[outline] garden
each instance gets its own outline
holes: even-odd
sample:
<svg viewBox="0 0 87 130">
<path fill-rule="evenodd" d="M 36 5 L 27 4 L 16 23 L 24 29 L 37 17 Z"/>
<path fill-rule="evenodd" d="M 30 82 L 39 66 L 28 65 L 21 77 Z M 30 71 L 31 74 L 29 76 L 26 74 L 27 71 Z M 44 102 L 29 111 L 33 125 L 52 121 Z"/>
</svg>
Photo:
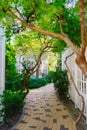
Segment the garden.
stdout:
<svg viewBox="0 0 87 130">
<path fill-rule="evenodd" d="M 86 79 L 87 77 L 87 63 L 85 54 L 86 52 L 86 48 L 87 36 L 86 38 L 87 30 L 86 24 L 87 20 L 86 11 L 87 9 L 86 4 L 86 0 L 79 0 L 75 1 L 67 0 L 29 0 L 31 1 L 23 0 L 0 0 L 0 24 L 3 29 L 5 27 L 6 48 L 5 55 L 5 89 L 0 97 L 1 101 L 0 104 L 1 108 L 0 111 L 0 115 L 3 119 L 3 122 L 0 124 L 5 124 L 7 129 L 12 123 L 11 119 L 16 120 L 17 114 L 19 113 L 18 119 L 22 113 L 25 103 L 26 95 L 34 89 L 37 89 L 50 83 L 54 83 L 54 87 L 56 91 L 58 96 L 65 101 L 69 101 L 69 78 L 68 80 L 69 69 L 66 64 L 67 71 L 61 69 L 62 58 L 62 54 L 69 46 L 73 52 L 76 56 L 76 63 L 81 70 Z M 81 114 L 77 120 L 76 124 L 78 124 L 84 112 L 85 107 L 84 98 L 77 89 L 77 94 L 81 97 L 82 101 L 82 109 Z M 73 78 L 71 73 L 70 73 L 73 84 L 74 83 Z"/>
</svg>

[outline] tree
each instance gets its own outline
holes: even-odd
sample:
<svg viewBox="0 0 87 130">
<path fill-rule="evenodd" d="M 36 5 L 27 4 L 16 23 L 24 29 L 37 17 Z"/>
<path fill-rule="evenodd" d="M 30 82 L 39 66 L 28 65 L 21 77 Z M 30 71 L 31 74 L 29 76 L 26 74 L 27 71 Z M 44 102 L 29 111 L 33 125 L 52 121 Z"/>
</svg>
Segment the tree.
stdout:
<svg viewBox="0 0 87 130">
<path fill-rule="evenodd" d="M 25 72 L 24 77 L 24 81 L 23 83 L 24 87 L 27 91 L 27 94 L 29 90 L 29 86 L 28 82 L 30 77 L 36 72 L 36 73 L 38 77 L 38 74 L 42 58 L 42 57 L 44 54 L 45 53 L 52 47 L 51 42 L 52 42 L 52 38 L 49 38 L 43 35 L 41 35 L 37 33 L 35 33 L 31 31 L 31 33 L 26 31 L 25 31 L 21 33 L 14 38 L 16 40 L 12 41 L 16 43 L 15 48 L 16 53 L 20 56 L 19 62 L 21 63 L 23 67 Z M 29 36 L 28 37 L 28 32 L 31 35 Z M 23 61 L 21 61 L 21 58 L 23 58 Z M 32 35 L 33 34 L 35 35 Z"/>
<path fill-rule="evenodd" d="M 48 5 L 44 0 L 41 2 L 38 0 L 37 1 L 33 0 L 28 2 L 27 0 L 25 1 L 20 0 L 18 1 L 15 0 L 14 2 L 10 0 L 6 0 L 6 1 L 1 0 L 0 3 L 1 12 L 0 14 L 2 17 L 3 19 L 4 15 L 7 19 L 13 18 L 10 20 L 12 21 L 14 17 L 16 21 L 17 20 L 20 21 L 22 25 L 29 29 L 34 30 L 40 33 L 54 37 L 63 41 L 70 47 L 72 48 L 73 52 L 77 55 L 76 62 L 84 74 L 86 78 L 87 76 L 87 64 L 85 56 L 86 40 L 85 32 L 86 34 L 85 25 L 85 15 L 84 11 L 85 7 L 85 0 L 80 0 L 80 9 L 81 9 L 80 13 L 81 23 L 82 45 L 80 49 L 76 46 L 73 43 L 69 38 L 63 31 L 62 29 L 61 22 L 60 23 L 60 33 L 50 32 L 49 26 L 48 25 L 47 27 L 48 23 L 50 25 L 51 28 L 53 22 L 55 23 L 55 21 L 53 21 L 52 21 L 51 17 L 52 15 L 52 19 L 55 13 L 54 12 L 53 8 L 54 6 L 56 11 L 57 10 L 59 9 L 59 11 L 58 13 L 60 17 L 62 13 L 65 8 L 64 4 L 65 4 L 64 0 L 59 0 L 61 1 L 56 0 L 52 7 L 49 3 Z M 42 23 L 43 17 L 42 19 L 38 18 L 41 17 L 41 13 L 43 16 L 44 14 L 46 15 L 45 11 L 47 10 L 47 14 L 49 10 L 50 11 L 48 8 L 44 8 L 47 7 L 49 6 L 51 10 L 52 8 L 53 13 L 49 13 L 46 17 L 48 16 L 50 15 L 50 16 L 47 20 L 47 17 L 44 22 L 49 22 L 42 27 L 47 29 L 48 27 L 49 31 L 46 31 L 42 29 L 37 28 L 43 23 L 43 21 Z M 32 25 L 37 25 L 37 27 L 35 26 Z M 29 6 L 26 6 L 24 5 L 28 5 Z M 51 22 L 51 24 L 50 24 L 50 20 Z M 18 25 L 20 25 L 19 22 Z"/>
</svg>

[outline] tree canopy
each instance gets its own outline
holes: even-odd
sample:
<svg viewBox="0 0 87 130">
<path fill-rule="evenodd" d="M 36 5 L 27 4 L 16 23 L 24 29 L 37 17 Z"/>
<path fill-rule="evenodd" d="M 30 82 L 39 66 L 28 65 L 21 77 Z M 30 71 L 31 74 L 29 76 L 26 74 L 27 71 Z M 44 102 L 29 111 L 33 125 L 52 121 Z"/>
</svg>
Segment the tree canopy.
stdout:
<svg viewBox="0 0 87 130">
<path fill-rule="evenodd" d="M 76 61 L 76 62 L 83 72 L 86 77 L 87 77 L 87 72 L 86 74 L 87 69 L 87 65 L 85 56 L 86 40 L 86 32 L 85 25 L 86 27 L 85 20 L 85 0 L 79 0 L 80 6 L 78 3 L 76 7 L 74 5 L 72 8 L 68 8 L 67 4 L 67 0 L 54 0 L 53 2 L 49 2 L 45 0 L 29 0 L 31 1 L 23 0 L 0 0 L 0 15 L 1 19 L 0 21 L 5 25 L 6 25 L 8 30 L 12 30 L 17 33 L 22 31 L 26 29 L 26 28 L 30 30 L 34 30 L 40 33 L 54 37 L 58 39 L 59 40 L 61 40 L 69 46 L 77 56 Z M 80 11 L 78 13 L 78 9 L 76 10 L 73 8 L 77 8 L 79 6 Z M 74 3 L 70 0 L 68 0 L 68 2 Z M 81 47 L 80 44 L 80 43 L 82 43 Z M 10 31 L 11 33 L 13 32 L 11 31 Z M 79 46 L 80 48 L 80 49 L 78 48 Z"/>
<path fill-rule="evenodd" d="M 7 29 L 13 30 L 15 33 L 19 31 L 25 30 L 25 26 L 28 27 L 24 24 L 26 23 L 31 26 L 35 26 L 44 30 L 50 31 L 56 33 L 63 33 L 60 31 L 64 31 L 64 33 L 68 34 L 68 35 L 74 43 L 79 45 L 81 43 L 80 34 L 80 26 L 79 15 L 76 15 L 75 11 L 72 10 L 74 9 L 67 8 L 65 0 L 56 0 L 52 3 L 47 3 L 47 1 L 45 0 L 39 1 L 41 0 L 29 0 L 31 1 L 24 0 L 26 1 L 20 0 L 16 1 L 16 0 L 13 1 L 9 0 L 5 1 L 1 0 L 0 9 L 0 14 L 1 18 L 4 18 L 3 21 L 4 24 L 7 25 Z M 78 30 L 77 38 L 74 34 L 77 33 Z M 1 20 L 2 22 L 2 19 Z M 12 31 L 11 32 L 12 34 Z M 61 38 L 60 39 L 61 41 Z"/>
</svg>

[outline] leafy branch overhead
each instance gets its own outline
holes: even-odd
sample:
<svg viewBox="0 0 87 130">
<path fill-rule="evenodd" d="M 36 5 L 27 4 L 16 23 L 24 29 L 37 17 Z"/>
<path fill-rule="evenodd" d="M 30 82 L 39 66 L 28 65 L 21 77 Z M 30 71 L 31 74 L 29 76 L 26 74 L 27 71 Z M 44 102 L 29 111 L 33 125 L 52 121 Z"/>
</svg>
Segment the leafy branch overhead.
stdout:
<svg viewBox="0 0 87 130">
<path fill-rule="evenodd" d="M 25 0 L 13 0 L 15 1 L 9 0 L 0 0 L 0 15 L 2 19 L 1 20 L 2 23 L 7 24 L 7 29 L 12 29 L 16 23 L 17 29 L 21 27 L 21 31 L 26 29 L 26 28 L 30 30 L 34 30 L 38 32 L 49 36 L 54 37 L 65 42 L 72 50 L 77 56 L 76 58 L 76 62 L 86 77 L 87 77 L 87 62 L 85 57 L 86 43 L 87 40 L 86 35 L 86 31 L 85 26 L 86 28 L 85 11 L 85 7 L 86 9 L 85 2 L 86 2 L 85 0 L 81 0 L 77 1 L 76 6 L 72 8 L 67 8 L 67 1 L 63 0 L 56 0 L 52 3 L 47 3 L 46 1 L 42 0 L 33 0 L 29 1 Z M 75 11 L 75 8 L 79 7 L 80 11 Z M 82 43 L 82 45 L 79 44 Z"/>
</svg>

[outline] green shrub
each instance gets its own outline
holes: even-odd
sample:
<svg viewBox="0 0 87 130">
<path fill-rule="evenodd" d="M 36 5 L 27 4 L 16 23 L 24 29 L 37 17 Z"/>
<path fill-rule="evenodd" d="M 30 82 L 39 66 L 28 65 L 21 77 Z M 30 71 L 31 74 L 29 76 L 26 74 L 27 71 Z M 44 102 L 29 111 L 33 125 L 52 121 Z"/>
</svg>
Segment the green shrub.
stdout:
<svg viewBox="0 0 87 130">
<path fill-rule="evenodd" d="M 47 73 L 49 74 L 44 77 L 47 83 L 52 83 L 54 78 L 54 71 L 50 71 Z"/>
<path fill-rule="evenodd" d="M 1 103 L 3 107 L 0 113 L 0 115 L 3 111 L 5 113 L 4 116 L 4 118 L 8 118 L 12 117 L 21 110 L 22 110 L 24 103 L 24 93 L 21 94 L 17 92 L 8 91 L 6 90 L 2 96 L 1 99 Z"/>
<path fill-rule="evenodd" d="M 6 90 L 17 91 L 23 89 L 23 77 L 20 75 L 16 73 L 17 74 L 15 74 L 11 77 L 10 77 L 7 79 L 6 80 L 5 84 Z"/>
<path fill-rule="evenodd" d="M 47 84 L 46 80 L 43 78 L 30 78 L 28 84 L 29 82 L 29 89 L 33 89 L 38 88 Z"/>
<path fill-rule="evenodd" d="M 54 86 L 57 91 L 59 94 L 59 96 L 65 99 L 67 99 L 68 91 L 69 86 L 69 82 L 67 72 L 66 70 L 62 71 L 61 68 L 56 68 L 56 72 L 53 74 L 55 75 L 54 78 Z"/>
</svg>

